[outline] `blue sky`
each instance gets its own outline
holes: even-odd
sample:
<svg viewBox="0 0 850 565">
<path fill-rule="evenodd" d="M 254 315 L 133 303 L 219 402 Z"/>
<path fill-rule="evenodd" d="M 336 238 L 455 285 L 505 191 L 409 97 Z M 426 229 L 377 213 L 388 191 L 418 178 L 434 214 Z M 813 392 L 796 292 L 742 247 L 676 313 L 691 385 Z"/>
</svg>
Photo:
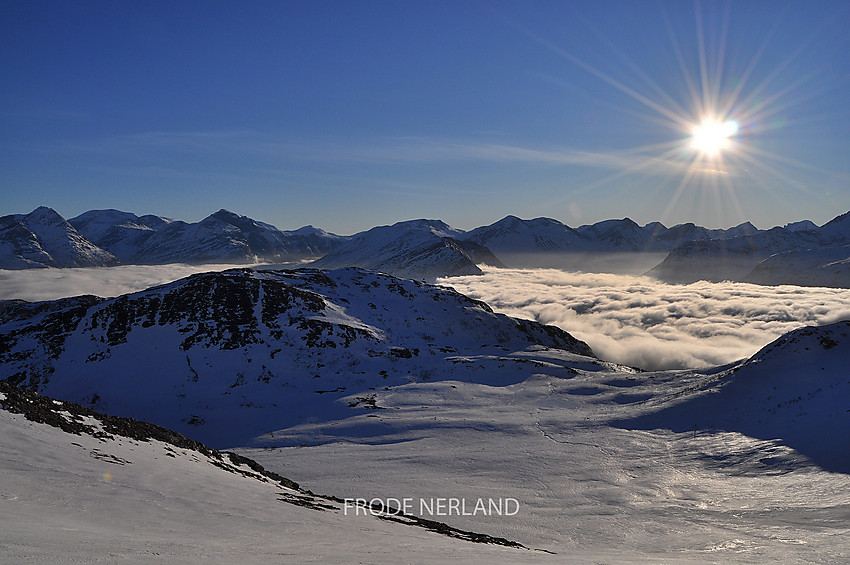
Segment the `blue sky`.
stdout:
<svg viewBox="0 0 850 565">
<path fill-rule="evenodd" d="M 821 224 L 850 208 L 850 2 L 784 2 L 590 1 L 564 2 L 433 1 L 52 2 L 0 0 L 0 214 L 25 212 L 47 204 L 68 218 L 90 209 L 113 208 L 196 221 L 223 207 L 290 230 L 310 223 L 341 234 L 410 218 L 438 218 L 465 230 L 508 215 L 553 217 L 573 226 L 613 218 L 726 227 L 748 220 L 763 228 L 806 218 Z M 737 133 L 717 156 L 702 153 L 690 144 L 691 130 L 706 114 L 737 123 Z"/>
</svg>

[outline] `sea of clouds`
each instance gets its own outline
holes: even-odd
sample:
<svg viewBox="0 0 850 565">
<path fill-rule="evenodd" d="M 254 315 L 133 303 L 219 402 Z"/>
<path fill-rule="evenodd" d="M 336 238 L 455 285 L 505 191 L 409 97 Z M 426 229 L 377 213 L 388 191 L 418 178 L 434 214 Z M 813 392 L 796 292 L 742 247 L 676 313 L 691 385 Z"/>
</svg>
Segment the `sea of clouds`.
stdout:
<svg viewBox="0 0 850 565">
<path fill-rule="evenodd" d="M 447 278 L 437 281 L 471 297 L 485 301 L 496 311 L 557 326 L 588 343 L 600 358 L 649 370 L 699 368 L 724 364 L 748 357 L 784 333 L 806 325 L 820 325 L 850 319 L 850 292 L 846 289 L 781 286 L 772 287 L 730 282 L 717 283 L 701 282 L 685 285 L 665 284 L 646 277 L 613 274 L 575 273 L 549 269 L 486 269 L 484 275 Z"/>
<path fill-rule="evenodd" d="M 551 269 L 486 269 L 484 275 L 440 279 L 437 283 L 453 287 L 468 296 L 485 301 L 498 312 L 558 326 L 588 343 L 600 358 L 649 370 L 708 367 L 728 363 L 749 356 L 784 333 L 806 325 L 819 325 L 850 319 L 850 292 L 846 289 L 785 286 L 772 287 L 730 282 L 720 283 L 700 282 L 687 285 L 664 284 L 647 277 L 598 273 L 574 273 Z M 111 297 L 169 282 L 195 273 L 224 270 L 235 265 L 179 265 L 125 266 L 107 268 L 0 270 L 0 299 L 47 300 L 83 294 Z"/>
<path fill-rule="evenodd" d="M 40 301 L 87 294 L 103 297 L 112 297 L 137 291 L 202 272 L 220 271 L 236 267 L 243 267 L 247 265 L 217 264 L 197 265 L 177 264 L 144 266 L 139 265 L 93 268 L 69 268 L 57 269 L 53 268 L 18 270 L 0 270 L 0 300 L 19 299 L 30 301 Z"/>
</svg>

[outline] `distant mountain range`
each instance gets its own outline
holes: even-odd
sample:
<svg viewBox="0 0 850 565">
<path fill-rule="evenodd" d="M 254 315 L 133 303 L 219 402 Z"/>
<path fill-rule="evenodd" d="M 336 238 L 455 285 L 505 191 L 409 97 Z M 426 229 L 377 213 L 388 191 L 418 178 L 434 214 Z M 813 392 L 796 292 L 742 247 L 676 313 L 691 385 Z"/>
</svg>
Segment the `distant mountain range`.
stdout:
<svg viewBox="0 0 850 565">
<path fill-rule="evenodd" d="M 512 216 L 469 231 L 457 230 L 438 220 L 414 220 L 378 227 L 350 236 L 340 236 L 309 226 L 290 232 L 223 209 L 194 224 L 153 215 L 140 216 L 115 210 L 92 210 L 67 221 L 50 208 L 41 207 L 30 213 L 0 217 L 0 269 L 108 266 L 120 264 L 213 263 L 309 263 L 318 268 L 362 267 L 412 279 L 431 280 L 443 276 L 480 274 L 479 264 L 514 267 L 544 267 L 591 271 L 598 268 L 600 256 L 605 258 L 605 270 L 628 272 L 624 267 L 633 257 L 647 257 L 652 261 L 642 270 L 665 282 L 685 283 L 700 280 L 727 280 L 774 284 L 850 287 L 850 211 L 819 227 L 808 220 L 760 231 L 749 222 L 727 229 L 709 229 L 688 223 L 668 228 L 657 221 L 641 226 L 628 218 L 572 228 L 556 220 L 547 218 L 525 220 Z"/>
<path fill-rule="evenodd" d="M 439 277 L 478 274 L 482 272 L 477 265 L 504 266 L 488 248 L 466 238 L 465 232 L 457 230 L 438 220 L 413 220 L 392 225 L 376 227 L 352 236 L 325 256 L 310 265 L 319 268 L 336 268 L 354 266 L 383 272 L 402 277 L 418 279 L 433 279 Z"/>
<path fill-rule="evenodd" d="M 850 270 L 847 265 L 850 258 L 850 211 L 832 220 L 820 228 L 810 226 L 811 222 L 801 222 L 729 238 L 686 242 L 674 248 L 662 262 L 647 273 L 666 282 L 685 283 L 700 280 L 720 281 L 725 280 L 740 281 L 771 285 L 788 284 L 819 286 L 850 287 Z"/>
<path fill-rule="evenodd" d="M 115 210 L 94 210 L 73 218 L 69 222 L 77 231 L 96 245 L 115 255 L 123 264 L 208 263 L 252 263 L 262 261 L 299 261 L 320 257 L 327 253 L 341 238 L 310 226 L 294 231 L 282 231 L 273 226 L 222 209 L 197 223 L 188 223 L 152 215 L 140 216 Z"/>
</svg>

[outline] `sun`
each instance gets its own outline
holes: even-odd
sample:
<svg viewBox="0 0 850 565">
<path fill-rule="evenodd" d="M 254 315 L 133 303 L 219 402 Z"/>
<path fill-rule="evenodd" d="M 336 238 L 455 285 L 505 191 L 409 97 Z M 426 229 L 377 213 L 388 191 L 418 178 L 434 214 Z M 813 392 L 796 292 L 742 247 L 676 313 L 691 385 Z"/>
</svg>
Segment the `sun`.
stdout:
<svg viewBox="0 0 850 565">
<path fill-rule="evenodd" d="M 699 124 L 694 126 L 692 130 L 691 147 L 704 156 L 711 157 L 718 157 L 722 151 L 729 149 L 732 145 L 731 137 L 737 133 L 738 129 L 738 124 L 731 120 L 725 121 L 715 118 L 706 118 Z"/>
</svg>

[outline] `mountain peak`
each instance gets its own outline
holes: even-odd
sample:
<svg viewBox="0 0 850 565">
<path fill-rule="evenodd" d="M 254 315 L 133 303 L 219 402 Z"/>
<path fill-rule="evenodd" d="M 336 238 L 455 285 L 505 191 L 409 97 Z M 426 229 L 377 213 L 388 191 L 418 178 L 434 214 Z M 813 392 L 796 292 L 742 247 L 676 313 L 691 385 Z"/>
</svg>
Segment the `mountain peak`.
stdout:
<svg viewBox="0 0 850 565">
<path fill-rule="evenodd" d="M 440 220 L 417 219 L 376 227 L 349 237 L 339 247 L 310 265 L 320 268 L 335 268 L 354 266 L 379 271 L 400 277 L 429 280 L 444 276 L 466 275 L 482 273 L 475 263 L 500 264 L 488 249 L 478 246 L 470 246 L 469 242 L 463 240 L 464 232 L 452 228 Z"/>
<path fill-rule="evenodd" d="M 810 220 L 800 220 L 802 221 L 792 222 L 784 225 L 783 228 L 787 230 L 794 231 L 806 231 L 817 230 L 818 226 Z"/>
<path fill-rule="evenodd" d="M 414 219 L 393 223 L 392 227 L 411 229 L 434 228 L 440 230 L 453 230 L 450 226 L 441 220 L 427 219 Z"/>
<path fill-rule="evenodd" d="M 323 229 L 310 225 L 306 225 L 294 230 L 285 231 L 284 233 L 290 236 L 303 237 L 315 236 L 335 238 L 340 237 L 330 233 Z"/>
<path fill-rule="evenodd" d="M 46 206 L 40 206 L 30 213 L 26 215 L 27 221 L 37 221 L 41 223 L 46 223 L 57 224 L 64 223 L 66 220 L 53 209 Z"/>
<path fill-rule="evenodd" d="M 7 216 L 0 226 L 0 268 L 19 269 L 50 267 L 83 267 L 116 265 L 118 261 L 116 257 L 95 245 L 81 234 L 66 220 L 53 209 L 45 206 L 40 206 L 28 214 Z"/>
<path fill-rule="evenodd" d="M 496 225 L 501 225 L 505 224 L 512 225 L 524 222 L 522 219 L 514 215 L 508 215 L 496 222 Z"/>
<path fill-rule="evenodd" d="M 247 216 L 241 215 L 233 212 L 223 208 L 207 217 L 218 219 L 222 221 L 229 222 L 236 220 L 241 220 L 248 219 Z"/>
</svg>

